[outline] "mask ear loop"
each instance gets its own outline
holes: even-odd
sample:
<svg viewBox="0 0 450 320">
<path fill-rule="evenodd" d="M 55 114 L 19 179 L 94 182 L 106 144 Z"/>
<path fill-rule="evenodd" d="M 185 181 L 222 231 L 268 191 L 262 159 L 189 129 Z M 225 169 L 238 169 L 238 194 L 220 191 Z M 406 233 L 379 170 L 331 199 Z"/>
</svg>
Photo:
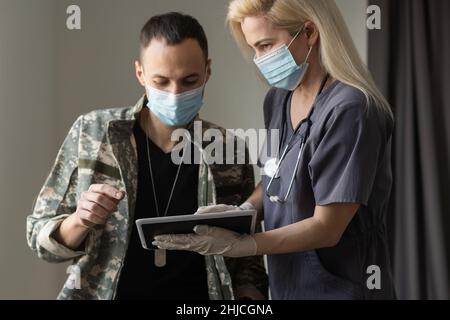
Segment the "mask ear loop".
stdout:
<svg viewBox="0 0 450 320">
<path fill-rule="evenodd" d="M 305 57 L 305 62 L 304 63 L 306 64 L 312 51 L 313 47 L 314 46 L 311 46 L 308 53 L 306 59 Z"/>
<path fill-rule="evenodd" d="M 304 28 L 304 26 L 302 26 L 302 27 L 297 33 L 291 41 L 288 46 L 288 48 L 289 48 L 299 35 L 303 32 Z M 307 63 L 308 60 L 313 48 L 313 47 L 312 45 L 309 49 L 309 51 L 306 58 L 305 57 L 305 62 L 303 63 Z"/>
<path fill-rule="evenodd" d="M 304 26 L 302 26 L 302 27 L 293 38 L 288 45 L 288 49 L 289 48 L 299 35 L 303 32 L 304 28 Z"/>
</svg>

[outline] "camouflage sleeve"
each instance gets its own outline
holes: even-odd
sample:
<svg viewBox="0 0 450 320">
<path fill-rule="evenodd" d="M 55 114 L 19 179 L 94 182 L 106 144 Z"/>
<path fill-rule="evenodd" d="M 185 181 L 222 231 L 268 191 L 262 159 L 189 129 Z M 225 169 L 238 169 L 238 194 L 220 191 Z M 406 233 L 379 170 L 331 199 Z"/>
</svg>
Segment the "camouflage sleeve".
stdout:
<svg viewBox="0 0 450 320">
<path fill-rule="evenodd" d="M 52 238 L 51 234 L 58 228 L 62 221 L 76 210 L 77 198 L 76 193 L 78 158 L 78 147 L 82 116 L 74 124 L 64 141 L 58 153 L 57 157 L 49 175 L 34 204 L 32 212 L 27 218 L 26 232 L 28 245 L 40 258 L 50 262 L 63 262 L 84 254 L 84 252 L 74 251 L 61 245 Z"/>
<path fill-rule="evenodd" d="M 256 299 L 267 299 L 268 295 L 268 277 L 264 265 L 263 256 L 254 256 L 256 257 L 234 258 L 225 258 L 226 263 L 232 279 L 234 293 L 237 300 L 249 298 Z M 253 192 L 255 188 L 254 168 L 249 162 L 242 167 L 241 203 L 237 204 L 238 205 L 247 200 Z M 256 227 L 256 232 L 260 232 L 261 228 L 258 224 Z M 249 159 L 248 155 L 248 151 L 246 148 L 246 159 Z"/>
</svg>

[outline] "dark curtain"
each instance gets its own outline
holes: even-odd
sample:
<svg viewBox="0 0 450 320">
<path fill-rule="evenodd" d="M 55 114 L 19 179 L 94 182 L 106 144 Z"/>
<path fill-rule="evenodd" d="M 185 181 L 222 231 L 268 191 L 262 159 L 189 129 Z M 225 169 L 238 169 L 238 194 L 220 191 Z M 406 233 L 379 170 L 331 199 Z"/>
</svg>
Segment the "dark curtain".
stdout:
<svg viewBox="0 0 450 320">
<path fill-rule="evenodd" d="M 371 0 L 370 4 L 378 5 L 381 9 L 382 30 L 369 30 L 369 67 L 373 74 L 377 83 L 391 104 L 396 118 L 393 149 L 393 163 L 394 185 L 388 219 L 394 274 L 398 298 L 403 299 L 450 299 L 450 293 L 450 157 L 450 0 Z"/>
</svg>

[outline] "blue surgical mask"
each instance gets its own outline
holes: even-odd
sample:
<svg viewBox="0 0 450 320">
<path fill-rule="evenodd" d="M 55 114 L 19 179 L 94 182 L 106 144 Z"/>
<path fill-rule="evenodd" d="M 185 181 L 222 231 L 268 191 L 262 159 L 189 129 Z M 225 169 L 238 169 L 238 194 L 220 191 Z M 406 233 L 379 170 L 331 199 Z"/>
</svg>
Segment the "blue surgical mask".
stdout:
<svg viewBox="0 0 450 320">
<path fill-rule="evenodd" d="M 309 67 L 308 59 L 312 49 L 312 46 L 310 49 L 304 63 L 297 65 L 297 64 L 289 49 L 289 48 L 293 42 L 302 31 L 303 27 L 295 36 L 289 44 L 290 45 L 285 45 L 285 44 L 269 53 L 254 59 L 254 62 L 257 66 L 270 85 L 274 87 L 291 91 L 295 90 L 301 83 Z"/>
<path fill-rule="evenodd" d="M 197 115 L 203 105 L 203 101 L 205 82 L 202 86 L 196 89 L 178 94 L 175 94 L 160 90 L 146 84 L 148 101 L 147 107 L 164 123 L 169 126 L 181 126 L 189 124 Z"/>
</svg>

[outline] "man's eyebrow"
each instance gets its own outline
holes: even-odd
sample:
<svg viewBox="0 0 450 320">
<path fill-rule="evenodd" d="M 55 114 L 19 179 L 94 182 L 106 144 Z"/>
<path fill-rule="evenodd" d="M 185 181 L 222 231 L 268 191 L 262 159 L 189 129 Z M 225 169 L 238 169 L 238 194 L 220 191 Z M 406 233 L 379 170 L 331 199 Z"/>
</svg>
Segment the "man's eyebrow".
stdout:
<svg viewBox="0 0 450 320">
<path fill-rule="evenodd" d="M 186 76 L 182 77 L 182 79 L 184 79 L 196 76 L 198 77 L 201 75 L 198 73 L 194 73 L 190 74 Z M 153 77 L 151 78 L 162 78 L 166 79 L 169 77 L 158 74 L 155 74 L 151 76 Z"/>
<path fill-rule="evenodd" d="M 165 76 L 157 74 L 153 74 L 152 77 L 153 78 L 168 78 Z"/>
<path fill-rule="evenodd" d="M 267 41 L 271 41 L 275 39 L 273 38 L 266 38 L 259 40 L 252 46 L 257 47 L 261 44 L 261 43 Z"/>
</svg>

